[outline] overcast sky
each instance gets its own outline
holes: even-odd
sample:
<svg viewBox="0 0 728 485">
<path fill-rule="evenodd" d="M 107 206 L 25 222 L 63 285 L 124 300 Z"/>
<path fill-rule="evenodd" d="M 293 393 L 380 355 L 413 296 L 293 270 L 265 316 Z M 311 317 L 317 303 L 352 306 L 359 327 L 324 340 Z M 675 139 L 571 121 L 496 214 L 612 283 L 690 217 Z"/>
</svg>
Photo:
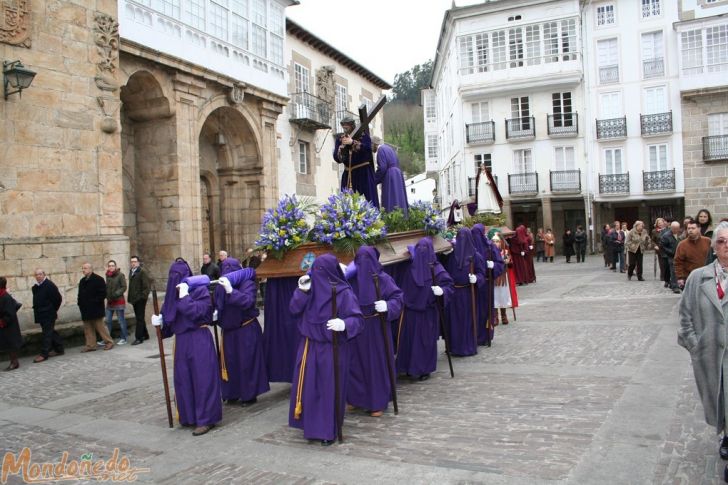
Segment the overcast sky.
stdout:
<svg viewBox="0 0 728 485">
<path fill-rule="evenodd" d="M 339 0 L 300 0 L 300 5 L 286 8 L 286 15 L 320 38 L 344 53 L 391 84 L 394 80 L 395 74 L 403 72 L 434 57 L 445 11 L 451 7 L 453 0 L 366 0 L 358 2 L 347 2 Z M 457 0 L 457 6 L 473 4 L 478 0 Z"/>
</svg>

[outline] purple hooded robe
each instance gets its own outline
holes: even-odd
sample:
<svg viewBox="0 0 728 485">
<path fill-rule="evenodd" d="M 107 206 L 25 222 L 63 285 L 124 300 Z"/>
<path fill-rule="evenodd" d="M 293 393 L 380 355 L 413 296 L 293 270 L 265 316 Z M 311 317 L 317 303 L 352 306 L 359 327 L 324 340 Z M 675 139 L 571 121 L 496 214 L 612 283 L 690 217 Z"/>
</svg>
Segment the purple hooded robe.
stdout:
<svg viewBox="0 0 728 485">
<path fill-rule="evenodd" d="M 364 317 L 362 330 L 359 336 L 351 342 L 351 356 L 349 382 L 347 389 L 347 403 L 355 407 L 371 411 L 381 411 L 386 409 L 391 397 L 391 382 L 388 367 L 388 361 L 394 367 L 394 346 L 392 339 L 390 322 L 398 319 L 401 312 L 403 294 L 390 275 L 382 271 L 382 266 L 378 259 L 380 253 L 372 246 L 361 246 L 355 255 L 356 275 L 349 280 Z M 378 276 L 381 299 L 387 302 L 387 312 L 385 316 L 385 331 L 383 336 L 379 313 L 375 311 L 374 302 L 378 300 L 375 289 L 373 274 Z M 386 348 L 384 338 L 388 339 Z"/>
<path fill-rule="evenodd" d="M 223 360 L 222 391 L 222 398 L 226 400 L 239 399 L 243 401 L 249 401 L 270 390 L 262 347 L 262 330 L 257 318 L 259 311 L 256 307 L 257 289 L 255 279 L 246 279 L 232 284 L 234 290 L 228 295 L 220 284 L 214 289 L 215 305 L 218 311 L 218 324 L 223 330 L 220 340 L 220 347 Z M 228 257 L 222 262 L 221 276 L 242 268 L 238 260 Z"/>
<path fill-rule="evenodd" d="M 459 230 L 456 236 L 456 242 L 454 252 L 450 254 L 445 268 L 453 280 L 454 290 L 447 307 L 451 354 L 459 356 L 467 356 L 477 354 L 477 304 L 475 308 L 476 327 L 474 329 L 473 316 L 473 304 L 477 302 L 477 288 L 485 286 L 484 261 L 475 249 L 470 228 L 463 227 Z M 476 302 L 473 302 L 472 290 L 468 275 L 471 271 L 471 262 L 473 267 L 473 272 L 476 276 Z"/>
<path fill-rule="evenodd" d="M 397 368 L 398 372 L 417 377 L 430 374 L 436 370 L 437 360 L 437 341 L 440 333 L 439 322 L 440 315 L 437 306 L 437 300 L 432 291 L 432 286 L 441 286 L 445 303 L 446 304 L 453 291 L 451 278 L 444 268 L 437 260 L 432 243 L 429 238 L 423 238 L 416 244 L 412 261 L 402 275 L 402 288 L 404 295 L 404 305 L 403 314 L 398 327 L 397 352 Z M 431 279 L 434 268 L 435 282 Z"/>
<path fill-rule="evenodd" d="M 208 426 L 218 423 L 222 418 L 222 407 L 218 361 L 212 335 L 207 326 L 212 320 L 213 310 L 209 290 L 205 285 L 190 290 L 189 295 L 181 299 L 177 298 L 176 285 L 180 283 L 184 277 L 191 276 L 191 270 L 185 261 L 179 258 L 170 268 L 166 294 L 161 312 L 163 317 L 163 327 L 167 336 L 171 331 L 175 336 L 174 355 L 174 378 L 175 400 L 181 425 Z"/>
<path fill-rule="evenodd" d="M 372 164 L 373 159 L 371 141 L 369 134 L 364 132 L 361 137 L 359 150 L 351 152 L 351 163 L 352 171 L 351 175 L 352 191 L 360 193 L 377 208 L 379 207 L 379 202 Z M 349 160 L 342 159 L 339 154 L 339 149 L 341 146 L 341 138 L 337 138 L 335 144 L 333 155 L 334 160 L 348 168 L 349 166 Z M 348 188 L 348 184 L 349 170 L 344 170 L 342 175 L 340 189 L 344 190 Z"/>
<path fill-rule="evenodd" d="M 486 284 L 478 288 L 477 296 L 478 304 L 478 344 L 483 345 L 492 340 L 494 336 L 494 331 L 493 320 L 495 317 L 495 311 L 494 302 L 491 298 L 491 286 L 494 282 L 503 272 L 505 267 L 504 262 L 499 249 L 495 247 L 491 241 L 485 235 L 485 227 L 481 224 L 477 224 L 472 227 L 471 231 L 473 236 L 474 246 L 485 262 L 489 260 L 494 261 L 493 275 L 492 282 L 488 278 L 488 269 L 486 265 L 483 270 L 486 277 Z M 489 332 L 485 332 L 489 313 L 489 306 L 492 312 L 491 315 L 491 323 Z"/>
<path fill-rule="evenodd" d="M 344 415 L 350 352 L 349 340 L 357 336 L 363 324 L 362 314 L 353 291 L 346 281 L 335 256 L 331 254 L 325 254 L 316 258 L 310 271 L 311 287 L 307 293 L 297 288 L 290 302 L 290 313 L 300 317 L 298 328 L 302 337 L 297 353 L 292 386 L 289 416 L 289 426 L 303 429 L 305 439 L 333 440 L 336 434 L 335 391 L 333 349 L 333 331 L 327 329 L 327 321 L 333 318 L 332 289 L 335 284 L 336 298 L 336 317 L 344 320 L 346 328 L 344 332 L 337 332 L 340 386 L 339 392 L 340 416 Z"/>
<path fill-rule="evenodd" d="M 267 278 L 264 306 L 263 350 L 269 382 L 292 382 L 297 349 L 300 339 L 300 334 L 298 330 L 298 317 L 290 314 L 289 304 L 297 287 L 298 277 L 286 277 L 282 278 Z"/>
<path fill-rule="evenodd" d="M 374 176 L 375 183 L 382 184 L 381 193 L 381 208 L 387 211 L 391 211 L 398 207 L 402 210 L 406 216 L 408 213 L 408 202 L 404 178 L 399 166 L 399 161 L 393 148 L 385 144 L 381 144 L 377 150 L 377 169 Z"/>
</svg>

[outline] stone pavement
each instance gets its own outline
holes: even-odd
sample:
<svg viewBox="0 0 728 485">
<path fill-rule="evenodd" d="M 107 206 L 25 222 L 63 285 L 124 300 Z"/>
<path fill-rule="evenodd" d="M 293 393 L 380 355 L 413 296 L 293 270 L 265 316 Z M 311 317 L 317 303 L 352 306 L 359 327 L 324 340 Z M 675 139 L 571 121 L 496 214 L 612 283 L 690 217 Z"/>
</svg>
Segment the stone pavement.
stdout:
<svg viewBox="0 0 728 485">
<path fill-rule="evenodd" d="M 718 484 L 724 466 L 717 454 L 717 437 L 705 423 L 693 380 L 688 353 L 676 345 L 676 306 L 679 299 L 652 278 L 652 260 L 647 256 L 647 282 L 627 282 L 625 276 L 604 269 L 595 255 L 585 264 L 537 263 L 538 284 L 518 288 L 522 306 L 516 310 L 518 321 L 498 328 L 494 345 L 473 357 L 454 359 L 456 378 L 450 380 L 444 355 L 430 381 L 420 382 L 399 381 L 400 414 L 388 413 L 378 419 L 354 411 L 345 417 L 345 443 L 327 448 L 304 440 L 300 431 L 286 427 L 290 386 L 277 384 L 251 408 L 225 405 L 223 424 L 204 437 L 194 438 L 186 428 L 167 429 L 156 344 L 118 347 L 111 351 L 80 354 L 78 347 L 41 365 L 22 359 L 19 371 L 0 374 L 0 455 L 30 446 L 34 462 L 57 462 L 64 450 L 74 459 L 91 452 L 94 459 L 108 459 L 116 448 L 139 470 L 138 481 L 169 484 L 230 483 L 361 483 L 616 484 Z M 11 476 L 8 483 L 21 483 L 16 476 Z"/>
</svg>

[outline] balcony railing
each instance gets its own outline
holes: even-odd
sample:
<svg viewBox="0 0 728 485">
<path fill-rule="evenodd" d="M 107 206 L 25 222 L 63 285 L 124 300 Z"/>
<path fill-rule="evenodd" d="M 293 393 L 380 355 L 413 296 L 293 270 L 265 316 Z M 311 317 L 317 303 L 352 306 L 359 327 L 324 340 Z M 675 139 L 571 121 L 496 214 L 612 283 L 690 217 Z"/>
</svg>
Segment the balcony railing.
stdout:
<svg viewBox="0 0 728 485">
<path fill-rule="evenodd" d="M 643 188 L 644 192 L 658 192 L 675 191 L 675 171 L 673 168 L 672 170 L 654 171 L 643 172 Z"/>
<path fill-rule="evenodd" d="M 331 118 L 329 104 L 320 98 L 306 92 L 291 93 L 290 114 L 290 121 L 313 129 L 330 128 Z"/>
<path fill-rule="evenodd" d="M 623 173 L 621 174 L 617 174 L 599 175 L 599 192 L 602 194 L 629 194 L 629 173 Z"/>
<path fill-rule="evenodd" d="M 549 136 L 554 137 L 561 137 L 574 136 L 578 135 L 578 113 L 564 113 L 562 114 L 547 115 L 547 131 Z"/>
<path fill-rule="evenodd" d="M 466 139 L 468 144 L 487 143 L 492 143 L 495 139 L 495 125 L 493 121 L 466 124 Z"/>
<path fill-rule="evenodd" d="M 600 120 L 596 120 L 597 139 L 623 138 L 627 136 L 627 127 L 626 116 L 621 118 L 617 118 Z"/>
<path fill-rule="evenodd" d="M 713 161 L 728 160 L 728 135 L 718 135 L 716 136 L 708 136 L 702 138 L 703 146 L 703 161 Z"/>
<path fill-rule="evenodd" d="M 535 119 L 532 115 L 531 117 L 525 117 L 509 119 L 505 119 L 506 125 L 506 139 L 519 138 L 531 138 L 535 137 Z"/>
<path fill-rule="evenodd" d="M 552 193 L 577 193 L 581 192 L 581 185 L 580 170 L 550 171 L 550 187 Z"/>
<path fill-rule="evenodd" d="M 508 174 L 509 194 L 538 194 L 538 173 L 519 173 L 517 174 Z"/>
<path fill-rule="evenodd" d="M 642 136 L 651 136 L 672 133 L 673 129 L 672 124 L 672 111 L 668 112 L 645 115 L 640 115 L 641 129 Z"/>
<path fill-rule="evenodd" d="M 647 59 L 643 61 L 643 75 L 645 79 L 649 78 L 660 77 L 664 75 L 664 58 L 654 58 L 652 59 Z"/>
<path fill-rule="evenodd" d="M 613 83 L 619 82 L 619 65 L 611 65 L 609 66 L 604 66 L 599 68 L 599 74 L 600 84 L 604 84 Z"/>
</svg>

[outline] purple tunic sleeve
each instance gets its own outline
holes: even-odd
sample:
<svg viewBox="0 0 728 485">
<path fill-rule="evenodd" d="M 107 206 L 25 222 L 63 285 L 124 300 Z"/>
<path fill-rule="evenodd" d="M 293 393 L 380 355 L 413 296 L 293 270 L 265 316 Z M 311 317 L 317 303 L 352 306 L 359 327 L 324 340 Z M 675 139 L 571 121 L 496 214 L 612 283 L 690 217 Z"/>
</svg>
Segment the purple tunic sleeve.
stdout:
<svg viewBox="0 0 728 485">
<path fill-rule="evenodd" d="M 213 311 L 209 291 L 207 287 L 200 287 L 191 291 L 188 297 L 183 298 L 177 302 L 177 318 L 172 324 L 174 333 L 179 334 L 196 329 L 212 321 L 212 315 Z"/>
<path fill-rule="evenodd" d="M 239 289 L 235 289 L 229 294 L 223 292 L 224 306 L 224 311 L 225 315 L 220 318 L 220 324 L 223 329 L 235 329 L 240 327 L 241 322 L 257 316 L 257 310 L 255 307 L 256 299 L 256 287 L 254 281 L 249 280 L 242 283 Z M 230 314 L 232 318 L 228 317 Z"/>
<path fill-rule="evenodd" d="M 383 157 L 377 157 L 377 169 L 374 175 L 374 179 L 376 184 L 380 184 L 382 183 L 387 172 L 386 161 Z"/>
<path fill-rule="evenodd" d="M 387 320 L 392 321 L 398 319 L 401 313 L 403 305 L 403 292 L 396 284 L 391 276 L 382 272 L 380 276 L 381 293 L 382 297 L 387 303 Z"/>
<path fill-rule="evenodd" d="M 485 271 L 485 261 L 480 255 L 476 253 L 475 256 L 475 263 L 474 267 L 477 280 L 477 287 L 480 288 L 485 285 L 487 281 Z"/>
<path fill-rule="evenodd" d="M 289 305 L 289 310 L 291 315 L 295 316 L 300 315 L 303 311 L 310 295 L 309 293 L 303 291 L 298 288 L 294 292 Z"/>
<path fill-rule="evenodd" d="M 338 311 L 339 317 L 345 322 L 347 339 L 350 340 L 356 337 L 362 330 L 364 322 L 363 316 L 353 291 L 345 291 L 341 293 L 338 301 L 339 305 Z M 331 335 L 332 331 L 326 331 Z"/>
<path fill-rule="evenodd" d="M 443 291 L 443 304 L 447 306 L 450 298 L 454 290 L 453 285 L 454 284 L 453 280 L 449 274 L 441 264 L 438 261 L 435 265 L 435 285 L 441 287 Z"/>
</svg>

